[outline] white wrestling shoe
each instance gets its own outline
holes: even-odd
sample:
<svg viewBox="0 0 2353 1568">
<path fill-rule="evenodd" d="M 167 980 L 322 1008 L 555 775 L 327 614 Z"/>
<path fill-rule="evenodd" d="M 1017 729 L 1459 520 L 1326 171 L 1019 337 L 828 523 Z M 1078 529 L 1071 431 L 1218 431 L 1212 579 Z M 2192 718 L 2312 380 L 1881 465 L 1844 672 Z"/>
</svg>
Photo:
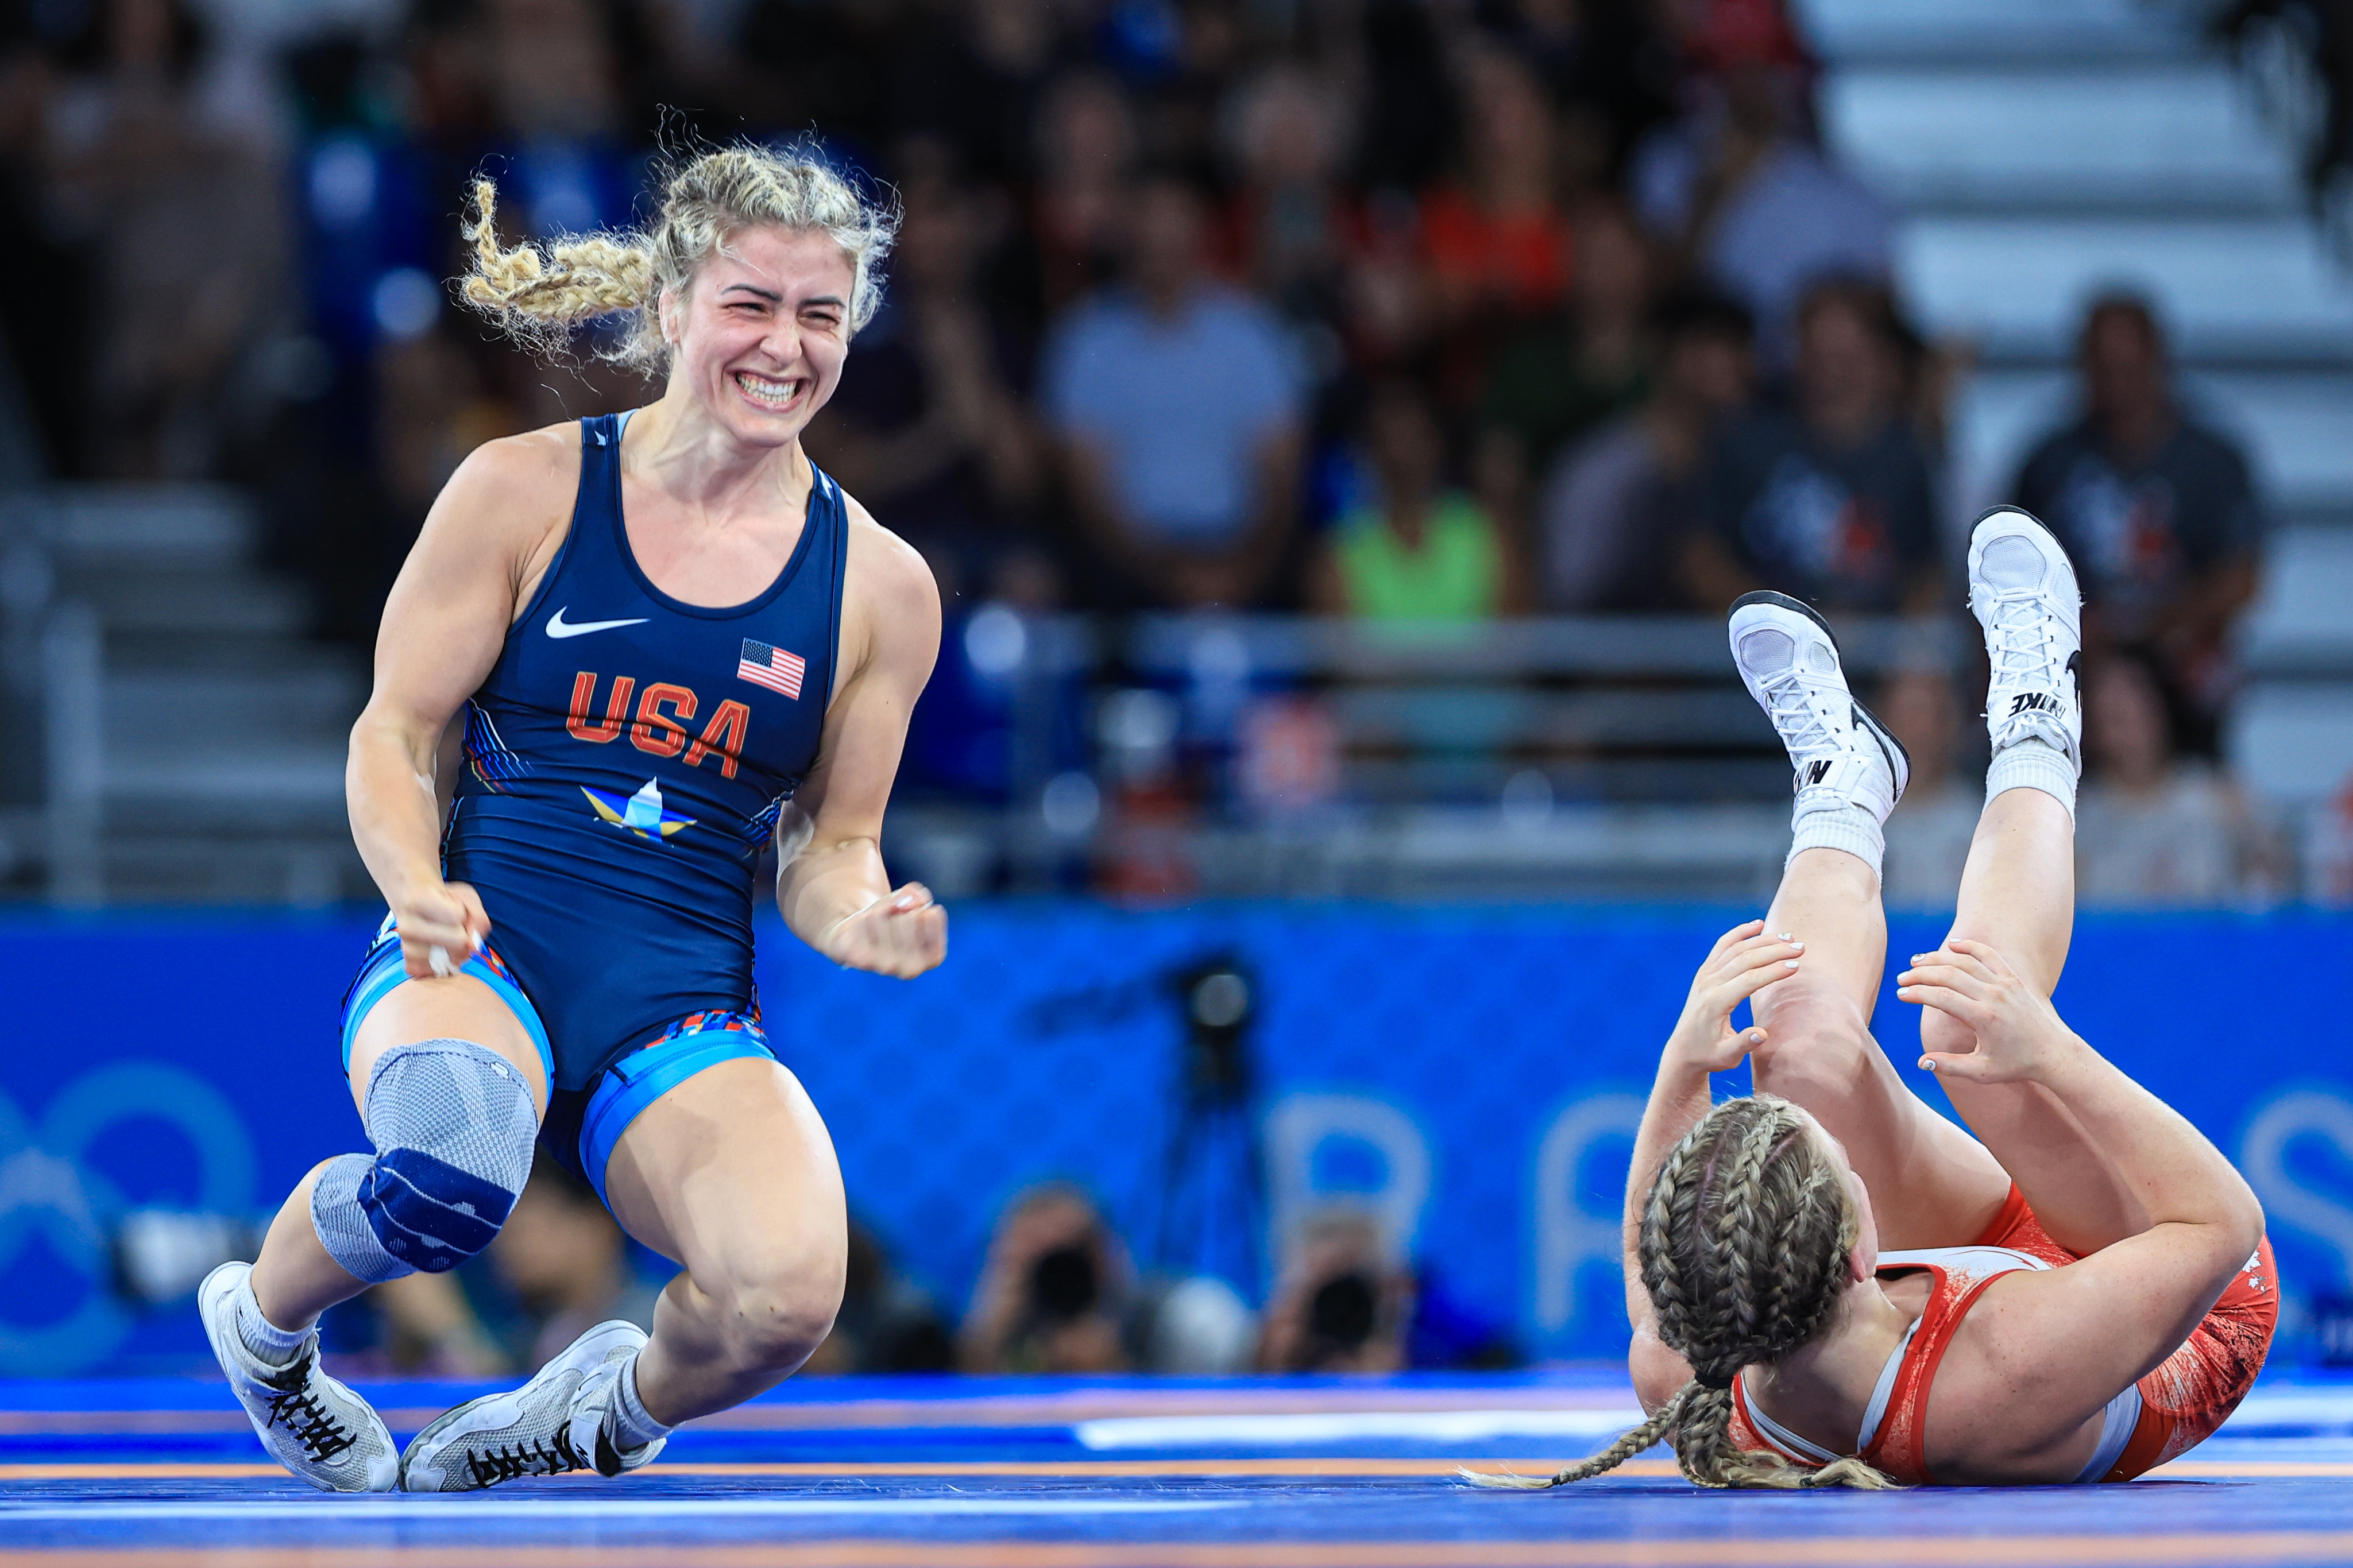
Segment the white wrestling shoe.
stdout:
<svg viewBox="0 0 2353 1568">
<path fill-rule="evenodd" d="M 1883 824 L 1908 784 L 1909 756 L 1895 737 L 1852 696 L 1844 676 L 1835 638 L 1820 616 L 1799 600 L 1774 592 L 1757 592 L 1736 600 L 1728 618 L 1732 653 L 1746 689 L 1768 715 L 1795 768 L 1793 817 L 1849 805 L 1862 807 Z"/>
<path fill-rule="evenodd" d="M 322 1490 L 349 1492 L 390 1491 L 397 1485 L 399 1452 L 381 1417 L 350 1388 L 319 1370 L 315 1331 L 287 1364 L 273 1365 L 261 1360 L 247 1345 L 237 1328 L 237 1299 L 252 1269 L 249 1264 L 236 1261 L 217 1267 L 199 1286 L 198 1306 L 207 1338 L 233 1391 L 266 1449 L 291 1473 Z"/>
<path fill-rule="evenodd" d="M 2045 525 L 2016 508 L 2000 508 L 1987 513 L 1974 528 L 1968 557 L 1970 607 L 1984 629 L 1991 670 L 1986 714 L 1995 752 L 2027 736 L 2040 738 L 2066 756 L 2079 774 L 2082 767 L 2081 647 L 2081 595 L 2075 574 L 2063 547 Z"/>
<path fill-rule="evenodd" d="M 649 1338 L 636 1324 L 616 1320 L 593 1327 L 518 1390 L 478 1398 L 447 1412 L 417 1434 L 400 1458 L 399 1485 L 406 1492 L 443 1492 L 481 1489 L 523 1477 L 558 1475 L 586 1468 L 611 1478 L 650 1462 L 665 1444 L 662 1438 L 625 1452 L 616 1447 L 608 1432 L 620 1373 Z"/>
</svg>

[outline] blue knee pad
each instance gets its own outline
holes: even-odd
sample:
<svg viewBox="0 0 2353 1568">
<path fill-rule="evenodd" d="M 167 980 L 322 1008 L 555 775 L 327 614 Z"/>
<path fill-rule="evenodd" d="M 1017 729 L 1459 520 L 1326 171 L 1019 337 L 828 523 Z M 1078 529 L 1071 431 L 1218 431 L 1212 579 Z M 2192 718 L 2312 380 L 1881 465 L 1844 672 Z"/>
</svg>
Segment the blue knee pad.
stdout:
<svg viewBox="0 0 2353 1568">
<path fill-rule="evenodd" d="M 311 1206 L 314 1227 L 329 1256 L 356 1278 L 375 1284 L 418 1271 L 442 1273 L 480 1252 L 497 1234 L 528 1177 L 538 1121 L 522 1073 L 500 1055 L 469 1040 L 436 1039 L 396 1046 L 377 1058 L 363 1100 L 363 1121 L 377 1152 L 374 1157 L 350 1153 L 330 1162 L 314 1186 Z"/>
</svg>

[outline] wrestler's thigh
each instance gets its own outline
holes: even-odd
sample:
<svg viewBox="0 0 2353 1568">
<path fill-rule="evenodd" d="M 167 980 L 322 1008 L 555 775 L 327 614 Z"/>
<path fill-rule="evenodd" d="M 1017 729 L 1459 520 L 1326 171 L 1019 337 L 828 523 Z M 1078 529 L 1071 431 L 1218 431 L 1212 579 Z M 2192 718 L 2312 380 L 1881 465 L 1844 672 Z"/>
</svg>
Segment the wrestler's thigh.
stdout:
<svg viewBox="0 0 2353 1568">
<path fill-rule="evenodd" d="M 830 1136 L 804 1089 L 790 1070 L 765 1058 L 741 1058 L 717 1063 L 665 1093 L 636 1118 L 619 1138 L 605 1173 L 607 1198 L 621 1226 L 643 1244 L 681 1264 L 706 1289 L 723 1289 L 729 1282 L 833 1279 L 838 1284 L 846 1264 L 848 1218 L 841 1178 Z"/>
<path fill-rule="evenodd" d="M 349 1084 L 355 1101 L 362 1101 L 376 1058 L 394 1046 L 432 1039 L 455 1038 L 479 1044 L 504 1058 L 521 1071 L 532 1095 L 535 1111 L 543 1118 L 549 1095 L 546 1072 L 535 1041 L 505 1001 L 485 983 L 469 974 L 403 981 L 377 1001 L 353 1034 L 348 1072 Z"/>
<path fill-rule="evenodd" d="M 1908 1087 L 1859 1018 L 1829 1003 L 1819 1009 L 1784 1005 L 1766 1019 L 1770 1041 L 1752 1058 L 1756 1088 L 1801 1105 L 1838 1140 L 1868 1190 L 1883 1248 L 1894 1249 L 1964 1245 L 1978 1239 L 2006 1201 L 2011 1183 L 2001 1164 L 1986 1147 L 1929 1107 Z"/>
</svg>

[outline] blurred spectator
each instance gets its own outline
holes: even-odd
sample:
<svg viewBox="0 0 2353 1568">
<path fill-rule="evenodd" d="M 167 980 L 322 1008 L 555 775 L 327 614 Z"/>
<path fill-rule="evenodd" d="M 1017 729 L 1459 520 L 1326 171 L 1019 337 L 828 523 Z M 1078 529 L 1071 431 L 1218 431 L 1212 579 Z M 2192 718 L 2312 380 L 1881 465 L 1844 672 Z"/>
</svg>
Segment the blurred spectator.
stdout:
<svg viewBox="0 0 2353 1568">
<path fill-rule="evenodd" d="M 1884 277 L 1891 260 L 1892 219 L 1886 208 L 1868 189 L 1830 163 L 1809 137 L 1808 65 L 1802 47 L 1778 6 L 1753 0 L 1715 0 L 1711 4 L 1668 8 L 1701 14 L 1683 27 L 1685 50 L 1711 72 L 1694 83 L 1694 105 L 1680 121 L 1652 132 L 1638 151 L 1629 176 L 1632 198 L 1653 232 L 1756 312 L 1763 360 L 1776 373 L 1787 367 L 1792 353 L 1794 313 L 1810 281 L 1828 273 Z"/>
<path fill-rule="evenodd" d="M 2353 242 L 2353 203 L 2348 200 L 2347 178 L 2353 170 L 2353 5 L 2344 0 L 2232 0 L 2211 11 L 2208 26 L 2217 36 L 2230 39 L 2240 66 L 2271 120 L 2293 124 L 2311 119 L 2309 141 L 2303 149 L 2306 178 L 2320 215 L 2334 226 L 2338 246 Z M 2316 115 L 2299 100 L 2306 90 L 2283 56 L 2316 74 L 2325 100 Z"/>
<path fill-rule="evenodd" d="M 1338 518 L 1312 570 L 1308 598 L 1312 610 L 1361 619 L 1452 622 L 1482 621 L 1524 608 L 1527 575 L 1516 566 L 1517 551 L 1488 512 L 1461 489 L 1445 487 L 1445 440 L 1436 408 L 1425 388 L 1404 377 L 1388 377 L 1376 384 L 1367 401 L 1360 433 L 1372 492 Z"/>
<path fill-rule="evenodd" d="M 797 1375 L 935 1373 L 954 1371 L 955 1355 L 949 1330 L 929 1297 L 895 1271 L 875 1235 L 854 1219 L 849 1223 L 844 1298 L 832 1331 Z"/>
<path fill-rule="evenodd" d="M 1752 374 L 1750 319 L 1744 308 L 1718 295 L 1686 290 L 1663 300 L 1655 317 L 1660 364 L 1648 395 L 1638 409 L 1614 420 L 1562 455 L 1546 479 L 1535 512 L 1543 604 L 1556 613 L 1671 612 L 1690 607 L 1677 559 L 1683 542 L 1706 505 L 1700 480 L 1704 456 L 1717 426 L 1746 404 Z"/>
<path fill-rule="evenodd" d="M 650 1331 L 659 1290 L 631 1265 L 627 1239 L 589 1184 L 543 1153 L 535 1159 L 532 1176 L 487 1253 L 491 1277 L 520 1310 L 507 1329 L 520 1365 L 536 1371 L 597 1322 L 621 1318 Z"/>
<path fill-rule="evenodd" d="M 456 1275 L 418 1273 L 376 1286 L 335 1314 L 339 1331 L 333 1337 L 345 1376 L 409 1375 L 459 1379 L 492 1378 L 515 1370 L 516 1361 L 486 1330 Z M 363 1348 L 352 1343 L 346 1336 L 372 1314 L 374 1342 Z"/>
<path fill-rule="evenodd" d="M 1811 289 L 1799 310 L 1795 409 L 1758 411 L 1727 427 L 1711 460 L 1710 528 L 1694 536 L 1683 552 L 1693 590 L 1704 605 L 1721 608 L 1746 591 L 1767 587 L 1810 601 L 1827 611 L 1885 614 L 1941 605 L 1935 496 L 1927 457 L 1902 406 L 1904 335 L 1886 291 L 1873 284 L 1832 280 Z"/>
<path fill-rule="evenodd" d="M 1653 288 L 1654 266 L 1647 243 L 1628 211 L 1617 202 L 1597 201 L 1586 205 L 1577 227 L 1576 266 L 1567 310 L 1515 336 L 1499 353 L 1479 409 L 1482 480 L 1515 502 L 1528 492 L 1533 477 L 1546 474 L 1564 447 L 1640 400 L 1647 386 L 1651 351 L 1645 317 Z"/>
<path fill-rule="evenodd" d="M 535 1157 L 530 1179 L 491 1246 L 481 1258 L 451 1273 L 413 1275 L 373 1289 L 338 1314 L 340 1341 L 355 1375 L 381 1375 L 389 1371 L 444 1377 L 480 1377 L 538 1369 L 596 1322 L 621 1317 L 650 1330 L 659 1290 L 632 1266 L 627 1240 L 593 1190 L 543 1152 Z M 348 1336 L 372 1331 L 375 1343 L 363 1351 Z"/>
<path fill-rule="evenodd" d="M 859 335 L 841 384 L 810 432 L 810 454 L 847 489 L 924 553 L 951 611 L 965 598 L 1006 600 L 1030 609 L 1051 608 L 1060 596 L 1059 573 L 1034 532 L 1033 512 L 1043 479 L 1044 452 L 1022 395 L 1029 372 L 1018 343 L 985 312 L 975 289 L 975 267 L 999 210 L 981 193 L 937 178 L 907 187 L 903 221 L 883 310 Z"/>
<path fill-rule="evenodd" d="M 1239 88 L 1225 106 L 1226 138 L 1240 182 L 1230 213 L 1240 260 L 1249 278 L 1292 325 L 1305 360 L 1322 376 L 1337 368 L 1338 346 L 1330 324 L 1339 313 L 1342 270 L 1348 252 L 1353 214 L 1338 181 L 1348 153 L 1350 128 L 1345 102 L 1326 82 L 1294 65 L 1273 66 Z"/>
<path fill-rule="evenodd" d="M 209 476 L 238 401 L 232 393 L 242 361 L 268 324 L 284 260 L 284 237 L 276 181 L 259 150 L 227 134 L 200 112 L 191 88 L 206 40 L 201 25 L 182 0 L 95 0 L 82 33 L 63 51 L 69 76 L 50 103 L 45 134 L 48 204 L 53 224 L 89 245 L 98 272 L 90 385 L 92 459 L 100 472 L 123 479 Z"/>
<path fill-rule="evenodd" d="M 957 1362 L 966 1373 L 1051 1373 L 1120 1372 L 1129 1365 L 1124 1334 L 1130 1284 L 1125 1251 L 1087 1194 L 1071 1184 L 1056 1183 L 1039 1186 L 1017 1197 L 1001 1216 L 958 1339 Z"/>
<path fill-rule="evenodd" d="M 893 104 L 888 63 L 917 18 L 905 14 L 913 8 L 892 4 L 829 3 L 820 0 L 744 0 L 737 32 L 731 108 L 761 132 L 796 135 L 818 127 L 825 135 L 879 145 Z"/>
<path fill-rule="evenodd" d="M 1130 201 L 1139 152 L 1138 134 L 1129 100 L 1113 79 L 1092 72 L 1068 76 L 1051 88 L 1039 107 L 1038 127 L 1038 175 L 1030 228 L 1039 255 L 1039 289 L 1046 310 L 1060 310 L 1091 290 L 1103 287 L 1114 274 L 1117 256 L 1128 239 Z"/>
<path fill-rule="evenodd" d="M 1307 1215 L 1286 1240 L 1279 1277 L 1266 1310 L 1257 1361 L 1261 1372 L 1390 1373 L 1407 1365 L 1407 1333 L 1414 1315 L 1414 1281 L 1410 1271 L 1398 1265 L 1376 1219 L 1358 1210 L 1335 1208 Z"/>
<path fill-rule="evenodd" d="M 1418 205 L 1408 193 L 1389 188 L 1372 193 L 1363 203 L 1356 238 L 1342 279 L 1343 336 L 1351 359 L 1360 367 L 1375 371 L 1410 367 L 1426 359 L 1437 324 L 1433 292 L 1419 239 L 1420 221 Z"/>
<path fill-rule="evenodd" d="M 1008 184 L 1025 184 L 1033 168 L 1032 136 L 1039 98 L 1059 49 L 1055 0 L 947 0 L 948 25 L 917 40 L 898 60 L 894 90 L 896 130 L 934 133 L 960 153 L 976 176 Z"/>
<path fill-rule="evenodd" d="M 1468 51 L 1462 67 L 1465 132 L 1461 178 L 1430 191 L 1423 205 L 1423 237 L 1442 321 L 1456 327 L 1482 317 L 1528 318 L 1556 305 L 1568 272 L 1570 242 L 1556 201 L 1552 111 L 1541 84 L 1524 62 L 1505 51 L 1483 46 Z"/>
<path fill-rule="evenodd" d="M 1360 12 L 1342 4 L 1320 6 L 1324 48 L 1361 93 L 1361 136 L 1357 151 L 1357 178 L 1366 190 L 1410 192 L 1423 188 L 1445 168 L 1455 149 L 1456 93 L 1437 22 L 1443 10 L 1418 0 L 1364 0 Z"/>
<path fill-rule="evenodd" d="M 1938 668 L 1898 671 L 1888 679 L 1873 707 L 1909 755 L 1910 779 L 1903 798 L 1886 822 L 1882 897 L 1890 908 L 1947 910 L 1954 906 L 1985 798 L 1982 787 L 1958 767 L 1962 739 L 1960 706 L 1951 674 Z"/>
<path fill-rule="evenodd" d="M 2234 786 L 2206 764 L 2181 759 L 2173 715 L 2158 668 L 2144 656 L 2112 652 L 2091 662 L 2084 691 L 2087 748 L 2091 766 L 2077 812 L 2077 898 L 2082 905 L 2147 908 L 2210 905 L 2232 901 L 2244 890 L 2259 844 L 2243 802 Z"/>
<path fill-rule="evenodd" d="M 33 471 L 7 471 L 6 483 L 23 485 L 44 476 L 79 477 L 86 471 L 85 432 L 90 416 L 87 237 L 61 231 L 48 210 L 43 143 L 50 105 L 59 77 L 38 16 L 19 15 L 0 31 L 0 374 L 14 381 L 14 393 L 33 423 L 19 434 L 23 449 L 6 454 Z"/>
<path fill-rule="evenodd" d="M 2265 525 L 2244 458 L 2232 442 L 2187 418 L 2172 394 L 2162 332 L 2146 300 L 2113 295 L 2093 304 L 2082 337 L 2084 409 L 2081 419 L 2046 437 L 2028 458 L 2014 487 L 2017 502 L 2048 523 L 2070 548 L 2086 598 L 2087 643 L 2144 645 L 2158 651 L 2168 678 L 2192 700 L 2192 749 L 2211 752 L 2215 717 L 2230 690 L 2227 634 L 2255 590 Z"/>
<path fill-rule="evenodd" d="M 1049 418 L 1063 439 L 1075 512 L 1089 542 L 1112 576 L 1111 593 L 1130 602 L 1186 606 L 1252 605 L 1265 596 L 1296 521 L 1301 446 L 1297 374 L 1280 325 L 1258 300 L 1210 281 L 1203 273 L 1204 209 L 1199 195 L 1181 181 L 1160 176 L 1138 192 L 1129 241 L 1128 283 L 1082 302 L 1060 323 L 1046 354 L 1044 400 Z"/>
</svg>

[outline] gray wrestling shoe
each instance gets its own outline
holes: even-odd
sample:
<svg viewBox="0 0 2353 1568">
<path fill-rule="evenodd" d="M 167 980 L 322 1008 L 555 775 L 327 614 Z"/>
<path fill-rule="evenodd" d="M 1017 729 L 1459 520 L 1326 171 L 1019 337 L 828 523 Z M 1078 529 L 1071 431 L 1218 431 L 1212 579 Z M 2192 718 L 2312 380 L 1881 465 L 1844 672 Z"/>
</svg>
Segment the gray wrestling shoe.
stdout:
<svg viewBox="0 0 2353 1568">
<path fill-rule="evenodd" d="M 1992 745 L 1997 752 L 2021 738 L 2037 737 L 2066 755 L 2079 774 L 2082 768 L 2081 645 L 2081 595 L 2075 573 L 2063 545 L 2045 525 L 2027 512 L 2005 506 L 1988 512 L 1974 528 L 1968 560 L 1970 607 L 1984 630 L 1991 672 L 1986 712 Z"/>
<path fill-rule="evenodd" d="M 400 1489 L 417 1493 L 480 1490 L 519 1478 L 558 1475 L 588 1468 L 609 1478 L 639 1468 L 661 1451 L 663 1439 L 624 1452 L 614 1445 L 609 1431 L 619 1375 L 649 1337 L 633 1323 L 615 1320 L 592 1328 L 517 1391 L 477 1398 L 441 1415 L 417 1434 L 400 1458 Z"/>
<path fill-rule="evenodd" d="M 266 1449 L 291 1473 L 322 1490 L 350 1492 L 389 1491 L 397 1486 L 399 1453 L 382 1418 L 350 1388 L 319 1370 L 315 1331 L 288 1363 L 276 1366 L 259 1358 L 246 1343 L 237 1328 L 237 1300 L 252 1266 L 236 1261 L 218 1267 L 199 1286 L 198 1304 L 206 1336 L 231 1387 Z"/>
<path fill-rule="evenodd" d="M 1852 805 L 1864 808 L 1883 824 L 1908 784 L 1909 755 L 1892 733 L 1852 696 L 1844 676 L 1836 640 L 1821 617 L 1803 602 L 1774 592 L 1756 592 L 1736 600 L 1728 616 L 1731 649 L 1745 685 L 1775 726 L 1794 767 L 1795 816 Z"/>
</svg>

